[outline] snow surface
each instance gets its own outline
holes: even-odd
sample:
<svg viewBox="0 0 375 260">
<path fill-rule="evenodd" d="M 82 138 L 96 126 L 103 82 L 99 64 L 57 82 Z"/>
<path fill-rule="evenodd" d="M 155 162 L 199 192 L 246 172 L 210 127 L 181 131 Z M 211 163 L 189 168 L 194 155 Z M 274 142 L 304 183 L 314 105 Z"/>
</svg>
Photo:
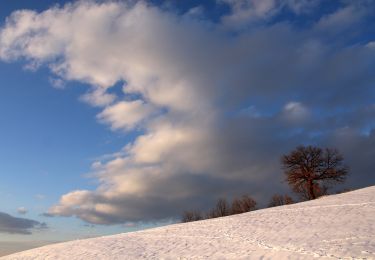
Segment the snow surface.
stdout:
<svg viewBox="0 0 375 260">
<path fill-rule="evenodd" d="M 312 258 L 327 259 L 375 259 L 375 186 L 338 195 L 328 196 L 312 201 L 285 206 L 260 210 L 233 216 L 183 224 L 177 224 L 148 230 L 83 240 L 74 241 L 46 246 L 22 252 L 1 258 L 2 259 L 159 259 L 257 259 L 308 259 Z"/>
</svg>

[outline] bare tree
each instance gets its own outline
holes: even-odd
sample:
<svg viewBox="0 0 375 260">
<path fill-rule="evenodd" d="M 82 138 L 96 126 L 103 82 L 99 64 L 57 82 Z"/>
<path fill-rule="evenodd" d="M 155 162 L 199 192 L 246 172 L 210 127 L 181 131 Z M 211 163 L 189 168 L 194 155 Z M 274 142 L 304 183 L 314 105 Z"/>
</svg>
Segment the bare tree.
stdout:
<svg viewBox="0 0 375 260">
<path fill-rule="evenodd" d="M 181 222 L 188 222 L 200 220 L 205 219 L 215 218 L 248 212 L 256 209 L 256 201 L 247 195 L 243 195 L 242 197 L 234 199 L 230 206 L 225 198 L 221 198 L 217 201 L 216 205 L 203 216 L 200 211 L 185 211 L 182 216 Z"/>
<path fill-rule="evenodd" d="M 244 195 L 240 198 L 236 198 L 232 201 L 231 210 L 231 214 L 238 214 L 248 212 L 256 209 L 256 201 L 249 196 L 248 195 Z"/>
<path fill-rule="evenodd" d="M 198 211 L 194 210 L 196 211 L 185 211 L 182 216 L 181 222 L 186 223 L 184 222 L 189 222 L 201 220 L 203 219 L 202 214 Z"/>
<path fill-rule="evenodd" d="M 222 198 L 220 198 L 217 202 L 215 207 L 208 212 L 207 214 L 207 218 L 214 218 L 226 216 L 230 215 L 230 207 L 226 199 Z"/>
<path fill-rule="evenodd" d="M 343 156 L 335 149 L 326 148 L 324 149 L 318 147 L 308 146 L 299 146 L 289 154 L 282 156 L 281 161 L 286 175 L 286 179 L 294 191 L 311 200 L 316 198 L 322 194 L 326 193 L 328 185 L 345 181 L 349 169 L 343 164 Z"/>
<path fill-rule="evenodd" d="M 294 202 L 294 201 L 290 196 L 286 195 L 282 196 L 282 195 L 275 194 L 271 199 L 271 200 L 268 206 L 271 207 L 279 206 L 284 205 L 293 204 Z"/>
<path fill-rule="evenodd" d="M 216 218 L 218 217 L 217 215 L 216 208 L 213 208 L 207 212 L 206 215 L 206 219 Z"/>
</svg>

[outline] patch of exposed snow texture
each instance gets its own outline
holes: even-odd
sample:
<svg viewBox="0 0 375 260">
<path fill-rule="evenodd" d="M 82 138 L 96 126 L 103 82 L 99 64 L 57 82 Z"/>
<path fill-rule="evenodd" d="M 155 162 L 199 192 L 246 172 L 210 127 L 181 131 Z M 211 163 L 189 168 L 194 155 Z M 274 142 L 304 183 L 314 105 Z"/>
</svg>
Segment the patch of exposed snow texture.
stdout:
<svg viewBox="0 0 375 260">
<path fill-rule="evenodd" d="M 375 259 L 375 186 L 338 195 L 328 196 L 312 201 L 285 206 L 260 210 L 238 215 L 184 224 L 177 224 L 143 231 L 69 242 L 47 246 L 22 252 L 2 258 L 3 259 L 159 259 L 254 259 L 262 258 L 281 259 L 308 259 L 312 258 L 327 259 Z"/>
</svg>

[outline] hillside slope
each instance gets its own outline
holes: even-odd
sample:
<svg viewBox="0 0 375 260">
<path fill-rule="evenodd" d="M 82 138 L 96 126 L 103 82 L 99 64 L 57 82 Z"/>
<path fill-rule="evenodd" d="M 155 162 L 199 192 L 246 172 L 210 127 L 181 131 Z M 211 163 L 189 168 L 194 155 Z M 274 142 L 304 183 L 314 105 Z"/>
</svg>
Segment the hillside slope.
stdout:
<svg viewBox="0 0 375 260">
<path fill-rule="evenodd" d="M 263 257 L 277 259 L 308 259 L 317 257 L 321 259 L 356 258 L 375 259 L 375 186 L 343 194 L 329 196 L 312 201 L 292 205 L 260 210 L 239 215 L 184 224 L 178 224 L 142 231 L 84 240 L 75 241 L 47 246 L 22 252 L 2 258 L 3 259 L 155 259 L 165 258 L 169 259 L 184 258 L 257 259 Z"/>
</svg>

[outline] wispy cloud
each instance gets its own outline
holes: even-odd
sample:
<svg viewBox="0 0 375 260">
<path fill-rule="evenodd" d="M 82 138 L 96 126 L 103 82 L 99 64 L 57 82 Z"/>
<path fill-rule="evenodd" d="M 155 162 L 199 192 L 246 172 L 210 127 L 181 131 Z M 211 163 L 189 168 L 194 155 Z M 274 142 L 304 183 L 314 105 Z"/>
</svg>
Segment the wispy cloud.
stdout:
<svg viewBox="0 0 375 260">
<path fill-rule="evenodd" d="M 28 211 L 25 207 L 19 207 L 17 210 L 18 213 L 22 215 L 26 214 Z"/>
</svg>

